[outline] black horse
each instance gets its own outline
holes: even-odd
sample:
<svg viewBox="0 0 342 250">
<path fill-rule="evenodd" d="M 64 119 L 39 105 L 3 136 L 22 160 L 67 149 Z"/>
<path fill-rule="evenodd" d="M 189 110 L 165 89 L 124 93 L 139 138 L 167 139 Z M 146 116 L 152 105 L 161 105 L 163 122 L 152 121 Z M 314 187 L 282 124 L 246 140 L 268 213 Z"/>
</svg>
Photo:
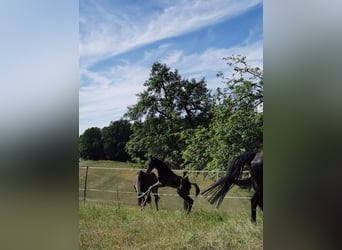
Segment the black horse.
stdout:
<svg viewBox="0 0 342 250">
<path fill-rule="evenodd" d="M 194 185 L 196 190 L 196 196 L 201 192 L 197 184 L 189 181 L 188 177 L 186 177 L 186 172 L 183 173 L 183 177 L 177 175 L 162 161 L 156 158 L 151 158 L 148 166 L 147 173 L 151 173 L 151 172 L 155 167 L 158 172 L 158 179 L 156 183 L 149 187 L 147 191 L 143 194 L 138 197 L 141 198 L 149 194 L 153 188 L 164 187 L 166 186 L 176 188 L 178 195 L 184 199 L 184 208 L 187 213 L 190 213 L 194 200 L 189 197 L 191 185 Z"/>
<path fill-rule="evenodd" d="M 157 176 L 153 173 L 148 174 L 143 171 L 138 171 L 140 172 L 137 172 L 135 177 L 134 180 L 134 188 L 137 194 L 138 198 L 138 205 L 142 207 L 142 208 L 145 206 L 146 202 L 150 204 L 151 202 L 151 197 L 149 193 L 146 198 L 144 197 L 139 198 L 140 195 L 147 191 L 149 187 L 158 181 Z M 152 189 L 152 192 L 155 198 L 155 203 L 157 212 L 159 210 L 158 205 L 159 196 L 158 195 L 158 188 L 156 187 Z"/>
<path fill-rule="evenodd" d="M 227 169 L 226 175 L 220 179 L 209 188 L 202 192 L 202 196 L 212 196 L 208 199 L 212 205 L 216 203 L 216 207 L 219 207 L 228 191 L 234 184 L 244 188 L 253 186 L 255 192 L 251 199 L 251 221 L 256 223 L 256 209 L 258 205 L 263 211 L 263 150 L 258 152 L 246 152 L 239 156 L 234 159 Z M 247 165 L 250 173 L 250 177 L 243 180 L 239 179 L 244 165 Z"/>
</svg>

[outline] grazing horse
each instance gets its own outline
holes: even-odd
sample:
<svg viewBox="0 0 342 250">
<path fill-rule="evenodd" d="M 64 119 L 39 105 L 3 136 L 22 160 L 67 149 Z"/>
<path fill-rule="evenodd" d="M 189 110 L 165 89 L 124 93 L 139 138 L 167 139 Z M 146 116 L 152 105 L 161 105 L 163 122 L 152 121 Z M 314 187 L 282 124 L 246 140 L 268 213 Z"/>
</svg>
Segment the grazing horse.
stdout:
<svg viewBox="0 0 342 250">
<path fill-rule="evenodd" d="M 202 192 L 202 195 L 206 197 L 211 196 L 208 200 L 209 200 L 211 204 L 215 204 L 218 209 L 228 191 L 234 184 L 244 188 L 252 186 L 255 192 L 251 199 L 251 221 L 255 223 L 256 221 L 256 209 L 258 205 L 263 211 L 263 152 L 262 150 L 258 152 L 246 152 L 239 156 L 234 159 L 227 169 L 226 175 L 220 179 L 207 189 Z M 240 180 L 239 177 L 241 174 L 244 165 L 247 165 L 250 173 L 250 177 L 244 180 Z"/>
<path fill-rule="evenodd" d="M 176 188 L 178 195 L 184 199 L 184 208 L 187 214 L 190 212 L 194 201 L 189 197 L 191 185 L 194 185 L 196 190 L 196 197 L 201 192 L 197 184 L 189 181 L 188 177 L 186 177 L 186 173 L 187 172 L 183 173 L 183 177 L 177 175 L 162 161 L 156 158 L 151 158 L 148 166 L 147 173 L 151 173 L 151 171 L 156 167 L 158 174 L 158 179 L 155 184 L 149 187 L 147 191 L 143 194 L 138 197 L 141 198 L 149 194 L 153 188 L 163 187 L 167 186 L 169 187 Z"/>
<path fill-rule="evenodd" d="M 157 176 L 153 173 L 148 174 L 143 171 L 138 171 L 140 172 L 137 172 L 135 177 L 134 180 L 134 188 L 137 193 L 138 199 L 138 205 L 142 208 L 145 206 L 146 202 L 150 204 L 151 202 L 151 197 L 149 193 L 146 198 L 145 200 L 145 197 L 139 198 L 140 195 L 147 191 L 148 188 L 152 185 L 157 182 Z M 156 187 L 152 189 L 152 192 L 155 198 L 155 204 L 157 212 L 159 210 L 158 205 L 159 196 L 158 195 L 158 188 Z"/>
</svg>

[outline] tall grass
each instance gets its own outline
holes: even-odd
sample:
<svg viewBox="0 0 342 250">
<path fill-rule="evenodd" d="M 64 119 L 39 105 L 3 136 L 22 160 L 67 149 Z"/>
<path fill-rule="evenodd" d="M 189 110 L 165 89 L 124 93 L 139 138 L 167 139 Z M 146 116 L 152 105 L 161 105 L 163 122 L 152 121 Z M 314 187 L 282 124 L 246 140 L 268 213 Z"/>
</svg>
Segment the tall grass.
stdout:
<svg viewBox="0 0 342 250">
<path fill-rule="evenodd" d="M 102 203 L 80 203 L 80 218 L 79 222 L 80 238 L 80 248 L 85 249 L 197 249 L 263 249 L 263 222 L 260 218 L 256 225 L 251 223 L 249 211 L 243 211 L 230 214 L 224 211 L 194 211 L 187 215 L 181 210 L 162 210 L 158 212 L 153 209 L 148 208 L 141 210 L 137 207 L 123 205 L 119 206 Z"/>
<path fill-rule="evenodd" d="M 256 226 L 250 222 L 250 199 L 225 199 L 219 210 L 209 204 L 207 200 L 201 197 L 194 197 L 195 202 L 190 214 L 186 215 L 183 209 L 183 201 L 176 193 L 175 189 L 163 187 L 159 189 L 159 193 L 175 194 L 177 196 L 161 196 L 159 204 L 160 212 L 156 211 L 153 205 L 142 210 L 137 206 L 136 194 L 116 193 L 87 192 L 87 203 L 80 202 L 79 211 L 80 249 L 206 249 L 263 249 L 263 225 L 262 212 L 258 211 Z M 104 161 L 92 162 L 88 161 L 80 163 L 80 166 L 90 166 L 96 169 L 89 169 L 87 187 L 104 190 L 133 191 L 133 181 L 136 171 L 118 170 L 100 170 L 95 167 L 125 168 L 130 167 L 127 163 Z M 190 174 L 190 180 L 197 183 L 203 191 L 215 181 L 207 176 Z M 233 196 L 251 196 L 253 192 L 246 191 L 238 188 L 234 188 L 227 194 Z M 80 169 L 80 188 L 83 187 L 85 170 Z M 106 202 L 88 202 L 92 199 L 98 199 Z M 80 192 L 80 199 L 84 193 Z M 195 190 L 191 189 L 191 195 Z"/>
</svg>

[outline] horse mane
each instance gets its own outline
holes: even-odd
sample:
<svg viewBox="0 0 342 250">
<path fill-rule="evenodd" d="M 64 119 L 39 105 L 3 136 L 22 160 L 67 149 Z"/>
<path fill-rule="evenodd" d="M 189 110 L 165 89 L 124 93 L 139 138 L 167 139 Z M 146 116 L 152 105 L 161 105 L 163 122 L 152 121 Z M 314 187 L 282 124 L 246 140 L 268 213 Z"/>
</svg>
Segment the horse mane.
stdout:
<svg viewBox="0 0 342 250">
<path fill-rule="evenodd" d="M 161 164 L 164 168 L 165 167 L 169 168 L 164 161 L 160 160 L 160 159 L 155 157 L 151 157 L 151 161 L 155 161 L 159 163 L 157 164 Z"/>
<path fill-rule="evenodd" d="M 172 168 L 171 168 L 163 161 L 157 158 L 153 157 L 152 156 L 150 162 L 152 162 L 152 160 L 155 164 L 154 169 L 155 167 L 158 171 L 158 176 L 160 175 L 159 171 L 165 172 L 169 173 L 173 175 L 177 175 L 173 172 Z"/>
</svg>

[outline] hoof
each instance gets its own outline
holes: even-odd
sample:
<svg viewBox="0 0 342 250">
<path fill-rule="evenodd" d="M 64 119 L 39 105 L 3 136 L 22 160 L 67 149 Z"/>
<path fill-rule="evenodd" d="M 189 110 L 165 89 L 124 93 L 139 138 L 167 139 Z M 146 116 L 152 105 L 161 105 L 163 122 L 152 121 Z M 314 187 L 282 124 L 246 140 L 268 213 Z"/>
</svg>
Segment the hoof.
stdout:
<svg viewBox="0 0 342 250">
<path fill-rule="evenodd" d="M 187 210 L 187 214 L 189 214 L 192 208 L 193 203 L 190 203 L 188 206 Z"/>
</svg>

